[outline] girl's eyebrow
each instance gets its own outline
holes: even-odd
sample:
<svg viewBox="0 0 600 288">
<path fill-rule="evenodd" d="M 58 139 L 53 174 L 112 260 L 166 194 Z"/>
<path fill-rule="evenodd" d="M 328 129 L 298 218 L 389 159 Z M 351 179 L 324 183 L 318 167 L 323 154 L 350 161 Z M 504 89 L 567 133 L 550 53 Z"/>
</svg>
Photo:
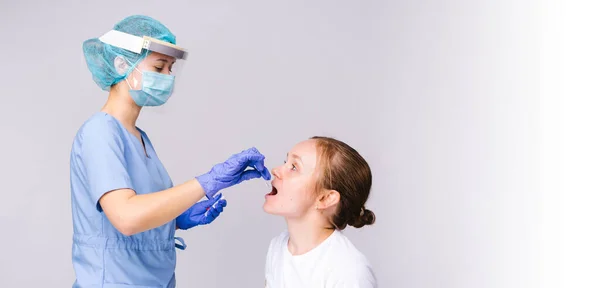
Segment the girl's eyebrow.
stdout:
<svg viewBox="0 0 600 288">
<path fill-rule="evenodd" d="M 292 153 L 291 156 L 293 158 L 297 160 L 302 164 L 303 164 L 302 158 L 301 157 L 297 155 Z M 285 156 L 290 157 L 289 153 Z"/>
</svg>

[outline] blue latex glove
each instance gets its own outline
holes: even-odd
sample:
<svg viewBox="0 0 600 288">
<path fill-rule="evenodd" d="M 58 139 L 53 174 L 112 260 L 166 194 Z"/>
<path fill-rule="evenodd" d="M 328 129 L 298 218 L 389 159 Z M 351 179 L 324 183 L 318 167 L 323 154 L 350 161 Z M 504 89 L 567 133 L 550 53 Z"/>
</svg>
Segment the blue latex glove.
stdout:
<svg viewBox="0 0 600 288">
<path fill-rule="evenodd" d="M 219 194 L 218 196 L 208 200 L 201 201 L 195 204 L 182 214 L 176 218 L 176 224 L 179 229 L 186 230 L 193 227 L 200 225 L 204 225 L 208 224 L 212 222 L 223 212 L 223 208 L 227 205 L 226 199 L 220 200 L 222 194 Z"/>
<path fill-rule="evenodd" d="M 243 181 L 262 177 L 266 180 L 270 180 L 271 176 L 268 169 L 264 165 L 265 156 L 260 153 L 256 148 L 250 148 L 239 153 L 232 155 L 229 159 L 222 163 L 216 164 L 209 172 L 199 176 L 196 178 L 203 188 L 208 199 L 213 198 L 216 193 L 225 188 L 238 184 Z M 245 168 L 251 168 L 248 170 Z"/>
</svg>

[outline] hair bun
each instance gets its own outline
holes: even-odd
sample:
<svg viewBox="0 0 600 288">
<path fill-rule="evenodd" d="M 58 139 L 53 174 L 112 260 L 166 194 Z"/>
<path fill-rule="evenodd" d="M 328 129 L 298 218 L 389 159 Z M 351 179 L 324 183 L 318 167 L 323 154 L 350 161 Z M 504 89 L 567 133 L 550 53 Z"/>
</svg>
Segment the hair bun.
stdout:
<svg viewBox="0 0 600 288">
<path fill-rule="evenodd" d="M 360 228 L 366 225 L 370 225 L 374 224 L 376 218 L 374 213 L 370 210 L 365 208 L 361 208 L 361 212 L 360 213 L 352 223 L 349 223 L 349 225 L 354 227 L 356 228 Z"/>
</svg>

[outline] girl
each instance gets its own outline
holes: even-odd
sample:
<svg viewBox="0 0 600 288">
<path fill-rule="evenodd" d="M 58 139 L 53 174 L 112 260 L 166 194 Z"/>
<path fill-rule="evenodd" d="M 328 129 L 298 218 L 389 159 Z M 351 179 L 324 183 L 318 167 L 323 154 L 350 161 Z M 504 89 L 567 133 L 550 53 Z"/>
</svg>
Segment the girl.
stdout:
<svg viewBox="0 0 600 288">
<path fill-rule="evenodd" d="M 287 230 L 271 241 L 266 260 L 266 287 L 377 287 L 376 278 L 366 257 L 340 232 L 348 225 L 358 228 L 373 224 L 375 220 L 375 213 L 363 207 L 369 196 L 372 179 L 371 172 L 368 164 L 358 152 L 343 142 L 331 138 L 321 137 L 314 137 L 296 145 L 288 154 L 283 165 L 272 170 L 272 190 L 267 196 L 263 208 L 267 213 L 283 216 L 287 224 Z"/>
</svg>

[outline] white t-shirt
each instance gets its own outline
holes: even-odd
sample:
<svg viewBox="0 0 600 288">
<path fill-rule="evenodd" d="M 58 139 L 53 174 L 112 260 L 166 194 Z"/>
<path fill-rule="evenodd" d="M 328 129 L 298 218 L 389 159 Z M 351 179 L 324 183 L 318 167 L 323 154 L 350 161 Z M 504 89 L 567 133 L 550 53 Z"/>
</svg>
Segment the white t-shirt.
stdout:
<svg viewBox="0 0 600 288">
<path fill-rule="evenodd" d="M 267 255 L 265 269 L 266 287 L 271 288 L 353 288 L 373 288 L 377 287 L 376 279 L 370 264 L 364 255 L 356 249 L 347 237 L 336 229 L 328 238 L 316 247 L 305 254 L 293 256 L 288 249 L 288 243 L 289 235 L 287 231 L 272 239 Z"/>
</svg>

